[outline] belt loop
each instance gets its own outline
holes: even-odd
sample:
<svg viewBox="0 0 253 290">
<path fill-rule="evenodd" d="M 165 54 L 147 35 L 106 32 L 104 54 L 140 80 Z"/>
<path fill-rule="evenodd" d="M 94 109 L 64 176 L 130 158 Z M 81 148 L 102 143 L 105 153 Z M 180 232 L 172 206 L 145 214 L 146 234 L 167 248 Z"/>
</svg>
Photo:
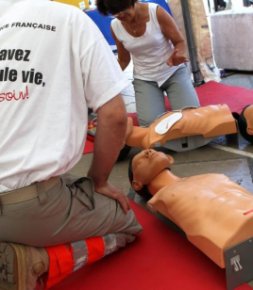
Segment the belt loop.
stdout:
<svg viewBox="0 0 253 290">
<path fill-rule="evenodd" d="M 48 195 L 44 186 L 42 182 L 38 182 L 37 184 L 36 182 L 36 185 L 38 193 L 38 198 L 41 205 L 42 205 L 46 204 L 48 199 Z"/>
</svg>

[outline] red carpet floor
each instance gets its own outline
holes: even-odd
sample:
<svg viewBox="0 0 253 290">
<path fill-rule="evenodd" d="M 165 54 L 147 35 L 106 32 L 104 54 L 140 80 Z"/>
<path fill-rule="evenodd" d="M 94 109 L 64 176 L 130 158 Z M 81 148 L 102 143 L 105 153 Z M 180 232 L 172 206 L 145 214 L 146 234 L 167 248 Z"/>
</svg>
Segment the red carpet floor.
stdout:
<svg viewBox="0 0 253 290">
<path fill-rule="evenodd" d="M 94 142 L 87 139 L 85 144 L 83 154 L 85 154 L 92 153 L 94 148 Z"/>
<path fill-rule="evenodd" d="M 230 108 L 231 112 L 235 112 L 240 113 L 245 106 L 253 103 L 253 90 L 248 89 L 241 87 L 227 85 L 213 81 L 210 81 L 196 88 L 197 93 L 199 97 L 201 105 L 204 106 L 212 104 L 227 104 Z"/>
<path fill-rule="evenodd" d="M 245 106 L 253 103 L 253 90 L 248 89 L 241 87 L 227 85 L 213 81 L 210 81 L 196 88 L 197 93 L 199 97 L 201 106 L 204 106 L 212 104 L 227 104 L 230 108 L 231 112 L 235 112 L 240 113 Z M 84 154 L 91 153 L 93 150 L 93 143 L 89 141 L 85 144 Z M 135 114 L 131 114 L 133 118 L 137 119 L 136 118 Z"/>
<path fill-rule="evenodd" d="M 182 236 L 168 227 L 157 218 L 133 202 L 132 206 L 140 222 L 143 226 L 144 230 L 138 240 L 126 248 L 106 257 L 90 266 L 87 266 L 73 274 L 51 290 L 226 290 L 225 271 L 221 269 L 204 255 Z M 253 290 L 249 285 L 245 284 L 235 289 L 240 290 Z"/>
</svg>

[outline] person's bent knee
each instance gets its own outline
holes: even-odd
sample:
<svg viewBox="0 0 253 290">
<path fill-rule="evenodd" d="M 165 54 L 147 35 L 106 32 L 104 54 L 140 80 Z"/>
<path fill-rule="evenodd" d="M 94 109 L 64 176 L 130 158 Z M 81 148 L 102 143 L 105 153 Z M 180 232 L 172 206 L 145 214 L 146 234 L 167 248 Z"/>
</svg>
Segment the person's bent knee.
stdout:
<svg viewBox="0 0 253 290">
<path fill-rule="evenodd" d="M 137 235 L 142 231 L 142 227 L 138 221 L 133 211 L 134 210 L 130 210 L 126 215 L 125 224 L 122 230 L 119 231 L 126 234 Z"/>
</svg>

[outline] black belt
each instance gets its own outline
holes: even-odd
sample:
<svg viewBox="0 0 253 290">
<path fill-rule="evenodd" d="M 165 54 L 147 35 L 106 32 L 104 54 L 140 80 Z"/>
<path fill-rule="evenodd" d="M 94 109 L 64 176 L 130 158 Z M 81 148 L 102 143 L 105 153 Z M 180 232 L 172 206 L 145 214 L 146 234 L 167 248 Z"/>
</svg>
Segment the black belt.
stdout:
<svg viewBox="0 0 253 290">
<path fill-rule="evenodd" d="M 41 186 L 46 192 L 50 189 L 59 182 L 60 182 L 60 177 L 53 177 L 48 180 L 34 183 L 28 186 L 17 189 L 2 193 L 0 193 L 0 204 L 11 204 L 15 203 L 22 202 L 36 198 L 39 194 L 38 188 Z"/>
</svg>

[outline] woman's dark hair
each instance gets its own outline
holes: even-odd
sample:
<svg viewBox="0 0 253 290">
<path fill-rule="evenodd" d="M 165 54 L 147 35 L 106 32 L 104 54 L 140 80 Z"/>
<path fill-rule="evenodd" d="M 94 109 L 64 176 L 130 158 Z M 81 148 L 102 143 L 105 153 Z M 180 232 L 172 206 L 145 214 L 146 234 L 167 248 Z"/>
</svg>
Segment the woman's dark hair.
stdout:
<svg viewBox="0 0 253 290">
<path fill-rule="evenodd" d="M 134 5 L 138 0 L 97 0 L 96 3 L 97 8 L 100 13 L 104 15 L 115 14 L 116 14 Z"/>
<path fill-rule="evenodd" d="M 244 107 L 240 115 L 233 113 L 233 117 L 234 115 L 235 119 L 237 119 L 239 130 L 242 136 L 248 141 L 253 144 L 253 135 L 249 135 L 247 131 L 247 121 L 244 115 L 244 111 L 251 105 L 246 105 L 248 106 Z"/>
</svg>

